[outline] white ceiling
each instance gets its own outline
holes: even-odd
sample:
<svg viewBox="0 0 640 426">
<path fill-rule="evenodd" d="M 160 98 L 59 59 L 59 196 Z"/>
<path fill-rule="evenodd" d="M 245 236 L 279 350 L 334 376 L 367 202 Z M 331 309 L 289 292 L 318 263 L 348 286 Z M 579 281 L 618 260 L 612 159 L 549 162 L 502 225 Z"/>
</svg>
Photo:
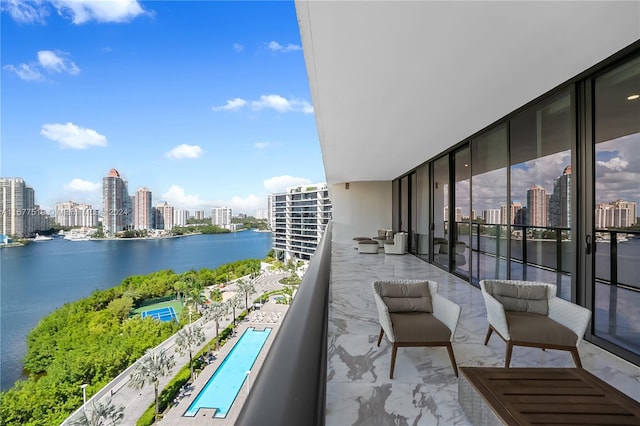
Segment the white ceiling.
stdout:
<svg viewBox="0 0 640 426">
<path fill-rule="evenodd" d="M 327 181 L 331 184 L 360 181 L 391 180 L 420 164 L 632 43 L 640 39 L 640 1 L 494 2 L 472 1 L 336 1 L 296 0 L 296 7 Z"/>
</svg>

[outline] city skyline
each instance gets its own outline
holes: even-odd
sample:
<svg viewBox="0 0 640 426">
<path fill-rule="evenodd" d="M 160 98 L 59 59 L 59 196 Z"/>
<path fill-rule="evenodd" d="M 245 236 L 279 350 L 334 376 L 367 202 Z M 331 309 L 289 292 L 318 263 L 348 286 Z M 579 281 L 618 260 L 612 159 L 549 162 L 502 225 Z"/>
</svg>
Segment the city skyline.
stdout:
<svg viewBox="0 0 640 426">
<path fill-rule="evenodd" d="M 154 199 L 192 210 L 228 205 L 234 212 L 252 214 L 265 207 L 267 195 L 295 185 L 325 180 L 295 11 L 294 2 L 117 2 L 123 7 L 102 7 L 91 1 L 32 2 L 16 1 L 2 4 L 2 133 L 3 147 L 2 176 L 19 176 L 37 190 L 37 203 L 50 212 L 58 201 L 68 200 L 100 206 L 102 178 L 112 168 L 119 170 L 132 192 L 146 186 L 156 195 Z"/>
</svg>

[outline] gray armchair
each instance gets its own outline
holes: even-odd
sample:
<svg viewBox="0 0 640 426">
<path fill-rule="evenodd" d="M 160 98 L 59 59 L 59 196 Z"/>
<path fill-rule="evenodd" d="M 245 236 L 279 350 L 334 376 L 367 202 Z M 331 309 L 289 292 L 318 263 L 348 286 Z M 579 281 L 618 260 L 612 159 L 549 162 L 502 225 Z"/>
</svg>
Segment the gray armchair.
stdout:
<svg viewBox="0 0 640 426">
<path fill-rule="evenodd" d="M 377 345 L 379 346 L 384 334 L 392 344 L 392 350 L 390 370 L 390 378 L 393 378 L 396 356 L 398 347 L 443 346 L 447 348 L 451 363 L 457 378 L 458 372 L 452 345 L 460 314 L 460 307 L 437 293 L 438 285 L 435 281 L 425 280 L 398 280 L 394 281 L 379 281 L 373 283 L 374 297 L 378 310 L 381 328 Z"/>
<path fill-rule="evenodd" d="M 505 367 L 509 367 L 513 346 L 526 346 L 570 351 L 577 368 L 582 366 L 577 348 L 581 342 L 591 317 L 591 312 L 585 308 L 556 297 L 556 285 L 548 283 L 508 280 L 481 280 L 480 285 L 486 307 L 489 325 L 485 341 L 486 346 L 494 330 L 506 343 Z"/>
</svg>

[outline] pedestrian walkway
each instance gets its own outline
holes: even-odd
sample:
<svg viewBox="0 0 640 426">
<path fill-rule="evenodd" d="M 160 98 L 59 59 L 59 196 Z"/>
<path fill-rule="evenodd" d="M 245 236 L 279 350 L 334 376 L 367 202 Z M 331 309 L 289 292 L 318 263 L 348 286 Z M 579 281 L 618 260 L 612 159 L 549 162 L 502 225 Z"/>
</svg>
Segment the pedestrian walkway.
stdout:
<svg viewBox="0 0 640 426">
<path fill-rule="evenodd" d="M 134 426 L 138 420 L 150 405 L 154 403 L 154 389 L 153 385 L 147 385 L 141 389 L 134 389 L 128 385 L 131 373 L 135 364 L 126 370 L 87 401 L 88 410 L 92 403 L 105 403 L 110 397 L 112 404 L 116 407 L 124 407 L 124 417 L 121 424 Z M 189 359 L 189 354 L 180 355 L 176 350 L 175 342 L 176 334 L 158 346 L 154 350 L 166 350 L 168 354 L 174 355 L 175 365 L 171 375 L 159 378 L 159 387 L 160 391 L 171 381 L 173 377 L 183 366 L 188 365 Z M 285 273 L 264 272 L 254 280 L 256 292 L 248 298 L 253 301 L 257 296 L 270 291 L 282 288 L 278 281 L 285 277 Z M 203 317 L 193 323 L 200 324 L 205 335 L 205 343 L 193 351 L 195 353 L 205 347 L 209 342 L 215 338 L 215 321 L 206 322 Z M 233 319 L 229 313 L 219 324 L 219 331 L 221 331 L 231 323 Z M 61 424 L 69 425 L 81 414 L 81 407 Z M 237 289 L 235 283 L 231 283 L 225 288 L 232 291 Z"/>
</svg>

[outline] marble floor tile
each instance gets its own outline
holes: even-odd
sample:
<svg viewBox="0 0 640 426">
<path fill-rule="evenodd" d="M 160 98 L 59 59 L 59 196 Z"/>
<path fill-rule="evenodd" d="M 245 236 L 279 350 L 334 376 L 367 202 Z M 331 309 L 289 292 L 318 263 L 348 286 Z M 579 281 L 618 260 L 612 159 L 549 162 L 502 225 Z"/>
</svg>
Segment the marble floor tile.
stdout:
<svg viewBox="0 0 640 426">
<path fill-rule="evenodd" d="M 388 379 L 391 354 L 389 343 L 384 337 L 379 348 L 376 344 L 380 329 L 377 311 L 373 297 L 372 282 L 379 280 L 402 279 L 430 279 L 439 282 L 439 293 L 461 306 L 461 315 L 453 345 L 458 366 L 481 366 L 500 367 L 504 365 L 505 344 L 495 333 L 487 346 L 483 344 L 487 329 L 485 306 L 480 290 L 455 276 L 448 273 L 411 255 L 360 254 L 349 244 L 333 243 L 328 336 L 326 424 L 330 426 L 355 425 L 471 425 L 457 399 L 458 380 L 454 374 L 445 348 L 399 348 L 393 379 Z M 640 402 L 640 368 L 619 358 L 588 342 L 583 342 L 579 349 L 584 368 Z M 511 361 L 514 367 L 574 367 L 573 360 L 568 352 L 531 348 L 515 347 Z"/>
</svg>

